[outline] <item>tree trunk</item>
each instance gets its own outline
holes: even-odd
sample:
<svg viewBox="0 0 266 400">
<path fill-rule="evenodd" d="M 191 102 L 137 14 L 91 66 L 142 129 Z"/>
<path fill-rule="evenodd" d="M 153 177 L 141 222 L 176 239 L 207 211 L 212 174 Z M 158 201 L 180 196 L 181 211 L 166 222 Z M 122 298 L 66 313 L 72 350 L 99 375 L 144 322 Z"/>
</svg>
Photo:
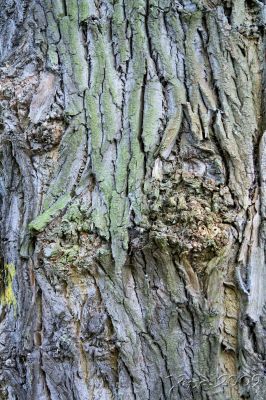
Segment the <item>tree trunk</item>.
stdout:
<svg viewBox="0 0 266 400">
<path fill-rule="evenodd" d="M 261 400 L 266 398 L 266 272 L 265 268 L 266 164 L 264 50 L 264 28 L 266 21 L 266 5 L 258 0 L 55 0 L 0 0 L 0 32 L 1 84 L 0 88 L 1 176 L 0 369 L 0 398 L 4 400 L 109 400 L 209 399 L 218 400 L 247 398 Z"/>
</svg>

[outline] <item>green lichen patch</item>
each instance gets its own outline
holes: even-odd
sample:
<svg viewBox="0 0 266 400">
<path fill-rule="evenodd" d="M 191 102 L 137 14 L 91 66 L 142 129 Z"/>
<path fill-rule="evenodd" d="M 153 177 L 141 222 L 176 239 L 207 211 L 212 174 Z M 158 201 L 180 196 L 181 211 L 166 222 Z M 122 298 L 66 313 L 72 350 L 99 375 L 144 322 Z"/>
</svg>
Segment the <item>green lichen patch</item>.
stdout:
<svg viewBox="0 0 266 400">
<path fill-rule="evenodd" d="M 42 232 L 46 227 L 60 211 L 62 211 L 67 205 L 70 202 L 71 198 L 70 194 L 66 194 L 58 199 L 52 206 L 43 213 L 34 219 L 29 225 L 29 229 L 32 231 L 38 232 Z"/>
</svg>

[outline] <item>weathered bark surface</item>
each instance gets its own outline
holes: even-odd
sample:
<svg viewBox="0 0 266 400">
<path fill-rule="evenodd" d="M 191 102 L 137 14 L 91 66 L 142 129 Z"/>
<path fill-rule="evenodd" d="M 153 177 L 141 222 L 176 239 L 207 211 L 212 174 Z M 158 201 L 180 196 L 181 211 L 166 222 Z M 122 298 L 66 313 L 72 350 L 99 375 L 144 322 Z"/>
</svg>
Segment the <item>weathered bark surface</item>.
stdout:
<svg viewBox="0 0 266 400">
<path fill-rule="evenodd" d="M 217 400 L 249 398 L 258 400 L 266 398 L 265 364 L 266 328 L 265 268 L 266 160 L 264 60 L 264 28 L 266 20 L 266 8 L 260 0 L 180 0 L 0 0 L 0 53 L 1 223 L 0 355 L 1 399 L 16 400 L 203 399 Z"/>
</svg>

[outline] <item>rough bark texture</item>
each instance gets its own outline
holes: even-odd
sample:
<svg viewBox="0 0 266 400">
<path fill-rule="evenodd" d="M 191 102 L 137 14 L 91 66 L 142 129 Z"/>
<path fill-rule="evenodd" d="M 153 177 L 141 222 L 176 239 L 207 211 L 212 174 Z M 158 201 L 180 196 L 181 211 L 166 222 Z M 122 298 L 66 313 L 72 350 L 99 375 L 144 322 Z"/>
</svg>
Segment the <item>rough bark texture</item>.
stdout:
<svg viewBox="0 0 266 400">
<path fill-rule="evenodd" d="M 265 126 L 264 35 L 266 8 L 263 1 L 255 0 L 17 0 L 0 0 L 0 44 L 1 72 L 0 101 L 1 177 L 0 181 L 1 215 L 0 342 L 1 399 L 15 400 L 208 399 L 217 400 L 249 398 L 258 400 L 266 398 L 266 298 L 265 294 L 266 142 Z"/>
</svg>

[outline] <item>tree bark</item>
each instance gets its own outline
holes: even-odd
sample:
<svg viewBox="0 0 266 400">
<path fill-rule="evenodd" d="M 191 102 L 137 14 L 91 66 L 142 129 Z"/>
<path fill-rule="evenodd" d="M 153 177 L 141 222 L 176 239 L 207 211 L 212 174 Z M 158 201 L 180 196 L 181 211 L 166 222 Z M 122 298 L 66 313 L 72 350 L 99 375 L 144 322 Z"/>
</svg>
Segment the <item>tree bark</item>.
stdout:
<svg viewBox="0 0 266 400">
<path fill-rule="evenodd" d="M 266 6 L 259 0 L 53 0 L 0 0 L 0 112 L 1 164 L 0 195 L 1 223 L 0 314 L 0 398 L 4 400 L 71 400 L 248 399 L 266 399 L 266 319 L 265 220 L 266 216 L 265 51 L 264 30 L 266 19 Z"/>
</svg>

